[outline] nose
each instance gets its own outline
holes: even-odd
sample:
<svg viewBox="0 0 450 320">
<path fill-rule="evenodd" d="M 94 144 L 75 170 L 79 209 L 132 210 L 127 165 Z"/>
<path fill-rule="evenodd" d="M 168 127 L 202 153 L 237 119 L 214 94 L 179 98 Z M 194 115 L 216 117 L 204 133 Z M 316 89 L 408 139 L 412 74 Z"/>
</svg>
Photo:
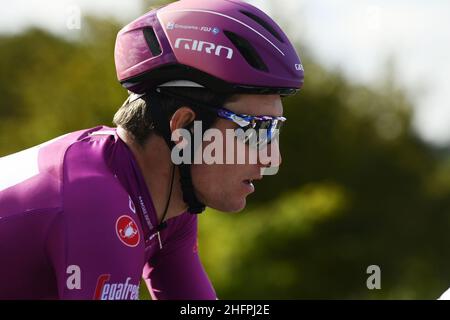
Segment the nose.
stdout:
<svg viewBox="0 0 450 320">
<path fill-rule="evenodd" d="M 282 158 L 278 139 L 273 139 L 270 144 L 266 146 L 266 148 L 260 150 L 258 158 L 259 160 L 259 164 L 263 167 L 269 168 L 272 167 L 278 167 L 280 166 L 282 162 Z"/>
</svg>

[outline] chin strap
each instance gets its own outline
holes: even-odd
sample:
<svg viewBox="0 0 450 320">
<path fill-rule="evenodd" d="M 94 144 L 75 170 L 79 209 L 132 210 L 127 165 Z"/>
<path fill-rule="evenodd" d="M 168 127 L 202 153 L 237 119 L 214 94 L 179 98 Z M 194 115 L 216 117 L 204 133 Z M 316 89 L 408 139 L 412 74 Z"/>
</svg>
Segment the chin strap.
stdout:
<svg viewBox="0 0 450 320">
<path fill-rule="evenodd" d="M 176 145 L 171 139 L 171 131 L 167 117 L 159 102 L 159 98 L 160 94 L 156 88 L 156 91 L 152 91 L 142 97 L 146 102 L 151 114 L 155 128 L 160 132 L 169 148 L 170 153 Z M 184 202 L 188 205 L 188 211 L 192 214 L 197 214 L 202 213 L 205 209 L 205 205 L 198 200 L 192 183 L 191 170 L 191 165 L 186 163 L 182 163 L 176 166 L 179 168 L 180 176 L 180 182 L 182 190 Z M 194 156 L 194 144 L 191 142 L 191 164 Z M 183 155 L 183 150 L 180 150 L 181 158 Z"/>
</svg>

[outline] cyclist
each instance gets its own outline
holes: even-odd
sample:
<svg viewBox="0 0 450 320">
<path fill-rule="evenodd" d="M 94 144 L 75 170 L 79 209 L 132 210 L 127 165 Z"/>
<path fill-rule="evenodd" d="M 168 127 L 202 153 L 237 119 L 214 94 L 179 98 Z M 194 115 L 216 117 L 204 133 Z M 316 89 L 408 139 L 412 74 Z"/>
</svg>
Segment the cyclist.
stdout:
<svg viewBox="0 0 450 320">
<path fill-rule="evenodd" d="M 0 266 L 0 298 L 39 299 L 138 299 L 140 279 L 145 280 L 153 299 L 217 299 L 216 294 L 200 261 L 197 248 L 197 216 L 206 206 L 227 212 L 239 211 L 245 207 L 246 197 L 255 190 L 252 181 L 261 178 L 261 168 L 280 164 L 281 158 L 274 134 L 284 120 L 281 97 L 295 93 L 303 85 L 303 67 L 295 49 L 279 26 L 263 12 L 245 2 L 234 0 L 181 0 L 148 12 L 123 28 L 116 37 L 115 60 L 118 80 L 131 93 L 114 117 L 115 128 L 102 126 L 70 133 L 35 147 L 0 158 L 0 254 L 3 262 Z M 174 165 L 172 150 L 180 141 L 173 141 L 172 134 L 181 128 L 195 133 L 195 119 L 202 122 L 202 132 L 211 127 L 223 133 L 228 129 L 264 129 L 263 134 L 235 137 L 236 143 L 251 149 L 252 141 L 261 146 L 271 143 L 271 157 L 275 163 L 214 164 L 185 162 Z M 198 150 L 193 143 L 191 149 L 182 149 L 181 155 L 189 154 L 191 159 Z"/>
</svg>

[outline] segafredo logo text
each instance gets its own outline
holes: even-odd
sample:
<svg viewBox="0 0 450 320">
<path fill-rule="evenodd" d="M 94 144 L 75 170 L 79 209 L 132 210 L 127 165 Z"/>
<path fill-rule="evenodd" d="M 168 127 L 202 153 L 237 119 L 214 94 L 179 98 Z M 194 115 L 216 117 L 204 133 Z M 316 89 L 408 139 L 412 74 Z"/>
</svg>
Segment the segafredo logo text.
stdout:
<svg viewBox="0 0 450 320">
<path fill-rule="evenodd" d="M 175 42 L 175 48 L 180 48 L 180 46 L 186 50 L 188 50 L 200 52 L 204 52 L 208 54 L 213 54 L 217 56 L 221 56 L 226 55 L 226 59 L 232 59 L 234 52 L 232 48 L 227 47 L 210 42 L 203 41 L 199 40 L 184 38 L 177 38 Z"/>
<path fill-rule="evenodd" d="M 111 275 L 109 274 L 103 274 L 98 277 L 95 291 L 94 296 L 94 300 L 129 300 L 127 299 L 135 300 L 139 299 L 139 286 L 134 284 L 130 283 L 132 277 L 128 277 L 124 283 L 111 283 L 109 282 Z"/>
</svg>

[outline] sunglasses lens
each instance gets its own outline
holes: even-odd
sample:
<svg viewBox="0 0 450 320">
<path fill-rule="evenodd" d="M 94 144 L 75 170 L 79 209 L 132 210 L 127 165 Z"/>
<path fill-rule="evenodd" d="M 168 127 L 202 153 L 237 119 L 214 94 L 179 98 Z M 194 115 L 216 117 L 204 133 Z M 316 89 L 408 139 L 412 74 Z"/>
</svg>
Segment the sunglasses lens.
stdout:
<svg viewBox="0 0 450 320">
<path fill-rule="evenodd" d="M 236 134 L 236 135 L 243 143 L 248 144 L 252 146 L 257 144 L 258 140 L 257 132 L 255 129 L 251 128 L 239 128 L 235 130 Z"/>
<path fill-rule="evenodd" d="M 269 120 L 261 120 L 256 122 L 255 130 L 267 130 L 273 127 L 272 123 L 275 121 Z"/>
<path fill-rule="evenodd" d="M 256 122 L 253 126 L 249 126 L 242 128 L 237 128 L 236 133 L 237 137 L 243 142 L 253 147 L 262 147 L 266 145 L 266 144 L 270 144 L 273 139 L 277 137 L 280 128 L 283 122 L 278 120 L 261 120 Z"/>
</svg>

